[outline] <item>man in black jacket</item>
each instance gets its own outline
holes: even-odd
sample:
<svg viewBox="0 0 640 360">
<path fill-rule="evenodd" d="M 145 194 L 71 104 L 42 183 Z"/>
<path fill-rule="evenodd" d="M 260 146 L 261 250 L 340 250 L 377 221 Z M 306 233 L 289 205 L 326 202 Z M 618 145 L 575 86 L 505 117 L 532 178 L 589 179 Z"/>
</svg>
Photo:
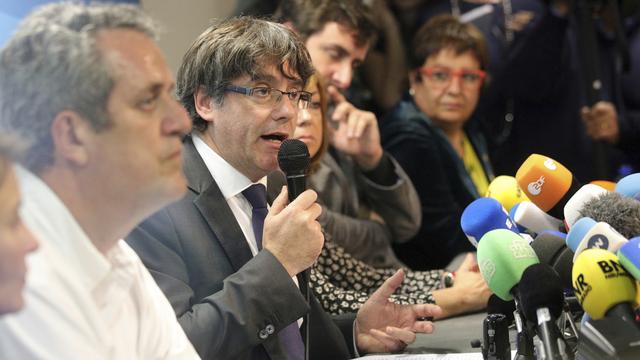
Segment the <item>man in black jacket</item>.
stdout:
<svg viewBox="0 0 640 360">
<path fill-rule="evenodd" d="M 215 25 L 206 30 L 188 50 L 178 74 L 178 95 L 194 122 L 194 131 L 185 141 L 184 164 L 189 190 L 183 199 L 155 214 L 131 233 L 127 240 L 138 253 L 172 304 L 187 335 L 201 356 L 207 359 L 301 359 L 304 355 L 303 339 L 308 339 L 310 358 L 327 359 L 345 359 L 356 355 L 358 350 L 368 352 L 400 350 L 415 339 L 415 332 L 432 332 L 431 322 L 416 320 L 421 317 L 438 315 L 441 309 L 432 305 L 398 306 L 386 300 L 402 280 L 401 272 L 390 278 L 361 309 L 354 322 L 353 317 L 342 319 L 344 337 L 312 296 L 308 304 L 300 290 L 307 285 L 298 275 L 315 261 L 324 241 L 317 218 L 321 212 L 314 191 L 307 190 L 288 205 L 286 190 L 282 191 L 267 210 L 265 190 L 266 175 L 278 167 L 276 159 L 281 142 L 292 135 L 298 110 L 308 105 L 309 94 L 302 90 L 312 70 L 308 53 L 299 39 L 283 26 L 261 20 L 240 17 Z"/>
</svg>

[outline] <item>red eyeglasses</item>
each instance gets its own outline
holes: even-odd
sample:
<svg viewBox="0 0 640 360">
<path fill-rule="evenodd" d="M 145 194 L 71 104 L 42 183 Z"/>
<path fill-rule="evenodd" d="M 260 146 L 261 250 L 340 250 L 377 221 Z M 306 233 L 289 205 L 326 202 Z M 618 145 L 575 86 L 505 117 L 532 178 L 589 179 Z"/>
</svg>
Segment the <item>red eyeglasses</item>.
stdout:
<svg viewBox="0 0 640 360">
<path fill-rule="evenodd" d="M 478 69 L 474 70 L 454 70 L 443 67 L 423 67 L 417 70 L 418 72 L 425 76 L 435 85 L 441 87 L 445 87 L 449 86 L 453 78 L 459 78 L 461 86 L 468 88 L 477 88 L 481 86 L 486 76 L 486 72 Z"/>
</svg>

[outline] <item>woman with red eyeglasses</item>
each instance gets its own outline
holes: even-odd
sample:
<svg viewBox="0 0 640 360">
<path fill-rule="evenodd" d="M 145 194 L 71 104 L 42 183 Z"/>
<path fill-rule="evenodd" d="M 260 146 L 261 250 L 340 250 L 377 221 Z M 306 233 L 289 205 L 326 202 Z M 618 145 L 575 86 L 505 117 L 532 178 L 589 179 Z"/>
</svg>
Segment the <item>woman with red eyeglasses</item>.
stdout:
<svg viewBox="0 0 640 360">
<path fill-rule="evenodd" d="M 421 200 L 423 217 L 420 231 L 410 242 L 397 245 L 394 249 L 401 260 L 412 268 L 423 270 L 444 267 L 460 253 L 475 250 L 460 228 L 460 217 L 465 207 L 476 198 L 484 195 L 493 175 L 485 142 L 471 119 L 477 104 L 483 84 L 486 80 L 487 48 L 482 33 L 471 24 L 464 24 L 450 16 L 437 16 L 427 23 L 416 33 L 413 44 L 409 76 L 410 84 L 409 97 L 398 104 L 381 124 L 381 135 L 384 148 L 395 157 L 412 180 Z"/>
</svg>

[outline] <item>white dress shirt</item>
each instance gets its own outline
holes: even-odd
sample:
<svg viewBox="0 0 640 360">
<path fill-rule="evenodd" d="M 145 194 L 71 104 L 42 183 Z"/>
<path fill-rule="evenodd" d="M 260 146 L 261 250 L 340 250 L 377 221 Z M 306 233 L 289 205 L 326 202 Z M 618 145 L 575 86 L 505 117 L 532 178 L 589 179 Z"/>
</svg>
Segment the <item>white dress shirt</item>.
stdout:
<svg viewBox="0 0 640 360">
<path fill-rule="evenodd" d="M 253 184 L 248 178 L 237 170 L 212 149 L 196 134 L 193 134 L 193 142 L 195 147 L 210 173 L 220 189 L 222 194 L 230 207 L 245 237 L 254 257 L 258 252 L 256 238 L 253 230 L 251 218 L 252 216 L 252 206 L 242 193 L 242 192 Z M 267 180 L 266 176 L 261 179 L 257 182 L 266 186 Z M 293 276 L 292 280 L 299 288 L 297 278 Z M 298 326 L 302 325 L 303 318 L 298 319 Z"/>
<path fill-rule="evenodd" d="M 19 167 L 17 173 L 22 193 L 21 218 L 41 243 L 39 249 L 28 258 L 28 273 L 25 294 L 26 307 L 20 312 L 0 318 L 0 359 L 200 359 L 178 322 L 170 304 L 136 254 L 122 239 L 105 256 L 98 251 L 57 195 L 40 178 Z"/>
<path fill-rule="evenodd" d="M 233 213 L 245 237 L 254 257 L 258 252 L 257 244 L 251 221 L 252 213 L 252 206 L 242 193 L 242 192 L 253 184 L 248 178 L 237 170 L 213 150 L 195 133 L 193 139 L 194 145 L 200 156 L 203 160 L 207 168 L 216 182 Z M 257 182 L 266 186 L 267 179 L 264 177 Z"/>
</svg>

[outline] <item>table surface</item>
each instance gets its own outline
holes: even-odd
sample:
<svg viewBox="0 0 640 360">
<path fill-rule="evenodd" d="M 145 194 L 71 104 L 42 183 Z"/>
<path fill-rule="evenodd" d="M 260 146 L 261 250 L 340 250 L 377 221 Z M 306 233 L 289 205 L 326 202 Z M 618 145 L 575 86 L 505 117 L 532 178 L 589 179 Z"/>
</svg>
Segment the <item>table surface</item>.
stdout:
<svg viewBox="0 0 640 360">
<path fill-rule="evenodd" d="M 414 354 L 419 353 L 457 353 L 480 352 L 480 348 L 472 348 L 470 342 L 475 339 L 482 341 L 482 331 L 483 321 L 486 316 L 485 312 L 475 313 L 434 322 L 435 328 L 433 334 L 418 334 L 416 341 L 407 348 L 405 352 Z M 515 349 L 515 331 L 510 330 L 510 340 L 512 349 Z"/>
</svg>

